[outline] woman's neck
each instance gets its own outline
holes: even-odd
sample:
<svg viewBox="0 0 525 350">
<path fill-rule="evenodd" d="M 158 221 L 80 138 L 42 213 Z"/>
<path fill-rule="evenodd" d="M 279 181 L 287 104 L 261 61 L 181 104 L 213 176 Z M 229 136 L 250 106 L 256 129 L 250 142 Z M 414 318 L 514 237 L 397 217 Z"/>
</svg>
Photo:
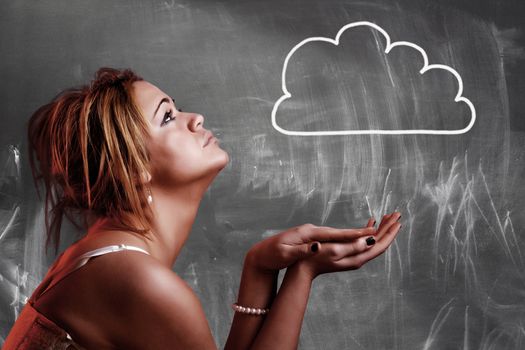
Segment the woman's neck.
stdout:
<svg viewBox="0 0 525 350">
<path fill-rule="evenodd" d="M 152 232 L 152 240 L 145 240 L 151 249 L 151 254 L 167 266 L 171 268 L 190 234 L 200 203 L 206 189 L 201 186 L 193 185 L 195 186 L 187 186 L 168 191 L 164 191 L 154 187 L 151 188 L 153 200 L 151 204 L 154 215 L 154 226 Z"/>
<path fill-rule="evenodd" d="M 191 185 L 172 188 L 168 191 L 154 186 L 151 186 L 153 200 L 150 204 L 154 215 L 153 220 L 154 220 L 152 229 L 148 238 L 134 232 L 119 230 L 119 232 L 132 235 L 134 241 L 140 241 L 142 246 L 155 258 L 167 267 L 172 268 L 179 254 L 189 235 L 201 201 L 204 194 L 210 182 L 204 184 L 200 183 L 195 183 Z M 109 235 L 111 234 L 109 228 L 114 227 L 118 227 L 114 219 L 106 218 L 101 218 L 94 223 L 88 231 L 87 237 L 91 238 L 100 237 L 100 233 L 105 232 Z M 132 216 L 129 221 L 139 223 Z"/>
</svg>

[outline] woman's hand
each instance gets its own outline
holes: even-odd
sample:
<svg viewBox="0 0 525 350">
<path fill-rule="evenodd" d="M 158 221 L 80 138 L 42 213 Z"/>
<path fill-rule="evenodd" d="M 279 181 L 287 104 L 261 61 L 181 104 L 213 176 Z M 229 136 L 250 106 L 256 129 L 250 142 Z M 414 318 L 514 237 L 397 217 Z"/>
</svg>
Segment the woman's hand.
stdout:
<svg viewBox="0 0 525 350">
<path fill-rule="evenodd" d="M 400 212 L 396 212 L 384 216 L 378 228 L 373 240 L 368 239 L 368 243 L 366 236 L 356 238 L 346 242 L 327 242 L 322 244 L 316 254 L 313 254 L 307 258 L 297 262 L 296 268 L 303 270 L 312 279 L 321 274 L 325 273 L 357 269 L 370 260 L 383 253 L 390 245 L 400 229 L 401 225 L 398 221 L 401 216 Z M 375 225 L 369 221 L 368 227 Z"/>
<path fill-rule="evenodd" d="M 247 254 L 245 262 L 254 268 L 263 272 L 274 272 L 287 267 L 300 260 L 317 254 L 322 242 L 338 242 L 342 244 L 346 243 L 350 244 L 363 237 L 370 237 L 376 233 L 372 218 L 367 227 L 355 229 L 340 229 L 329 227 L 316 226 L 311 224 L 306 224 L 295 227 L 259 242 L 252 247 Z"/>
</svg>

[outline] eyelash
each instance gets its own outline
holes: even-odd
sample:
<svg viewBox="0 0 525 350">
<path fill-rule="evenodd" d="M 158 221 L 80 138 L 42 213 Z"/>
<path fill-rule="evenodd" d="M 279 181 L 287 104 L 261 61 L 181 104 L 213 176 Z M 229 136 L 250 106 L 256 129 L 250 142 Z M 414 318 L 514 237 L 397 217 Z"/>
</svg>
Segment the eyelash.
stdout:
<svg viewBox="0 0 525 350">
<path fill-rule="evenodd" d="M 166 112 L 164 116 L 162 123 L 161 121 L 161 126 L 163 126 L 169 122 L 176 119 L 177 118 L 173 117 L 173 110 L 169 110 L 171 111 Z M 182 110 L 181 109 L 177 109 L 178 112 L 182 112 Z M 170 119 L 167 119 L 168 118 Z"/>
</svg>

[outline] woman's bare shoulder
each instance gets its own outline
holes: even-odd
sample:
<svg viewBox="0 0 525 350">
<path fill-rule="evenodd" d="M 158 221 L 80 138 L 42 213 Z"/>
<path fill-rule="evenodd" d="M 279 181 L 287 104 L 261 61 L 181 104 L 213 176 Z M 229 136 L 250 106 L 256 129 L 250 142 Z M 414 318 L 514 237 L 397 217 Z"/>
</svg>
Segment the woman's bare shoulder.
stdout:
<svg viewBox="0 0 525 350">
<path fill-rule="evenodd" d="M 125 270 L 112 287 L 113 295 L 108 295 L 115 324 L 121 326 L 114 330 L 112 342 L 120 348 L 139 349 L 147 348 L 152 349 L 180 348 L 191 349 L 216 349 L 201 303 L 187 283 L 174 272 L 152 257 L 148 256 L 135 256 L 135 259 L 128 259 L 119 266 Z"/>
<path fill-rule="evenodd" d="M 90 344 L 94 348 L 101 348 L 100 344 L 112 344 L 115 348 L 136 349 L 198 348 L 203 349 L 216 349 L 213 339 L 200 302 L 189 285 L 171 269 L 152 256 L 142 252 L 125 250 L 95 257 L 79 269 L 66 276 L 49 274 L 49 278 L 62 277 L 58 283 L 36 301 L 37 309 L 67 329 L 74 338 L 84 344 Z M 104 246 L 123 243 L 141 248 L 147 248 L 129 240 L 116 239 L 113 235 L 111 240 L 82 240 L 69 247 L 57 261 L 56 270 L 66 269 L 81 254 Z"/>
<path fill-rule="evenodd" d="M 87 320 L 93 320 L 93 328 L 99 330 L 106 342 L 113 344 L 116 348 L 137 349 L 159 349 L 174 348 L 197 349 L 216 349 L 201 303 L 189 285 L 170 268 L 152 256 L 141 252 L 133 251 L 118 251 L 120 252 L 98 256 L 66 279 L 47 297 L 58 301 L 51 304 L 55 306 L 61 301 L 69 300 L 67 307 L 59 308 L 74 311 L 57 317 L 63 317 L 65 323 L 76 327 L 79 334 L 85 329 Z M 132 240 L 121 240 L 127 236 L 118 237 L 114 235 L 109 239 L 83 239 L 74 244 L 60 260 L 66 265 L 80 254 L 103 246 L 121 243 L 146 248 Z"/>
</svg>

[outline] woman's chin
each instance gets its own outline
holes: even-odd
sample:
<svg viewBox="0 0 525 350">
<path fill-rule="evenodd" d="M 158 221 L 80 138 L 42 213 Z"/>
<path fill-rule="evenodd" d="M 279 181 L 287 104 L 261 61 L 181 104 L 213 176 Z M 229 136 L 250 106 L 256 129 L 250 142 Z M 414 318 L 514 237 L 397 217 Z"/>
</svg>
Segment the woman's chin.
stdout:
<svg viewBox="0 0 525 350">
<path fill-rule="evenodd" d="M 220 159 L 218 159 L 218 170 L 220 171 L 225 168 L 228 164 L 230 159 L 229 156 L 229 155 L 225 150 L 221 149 L 222 153 Z"/>
</svg>

